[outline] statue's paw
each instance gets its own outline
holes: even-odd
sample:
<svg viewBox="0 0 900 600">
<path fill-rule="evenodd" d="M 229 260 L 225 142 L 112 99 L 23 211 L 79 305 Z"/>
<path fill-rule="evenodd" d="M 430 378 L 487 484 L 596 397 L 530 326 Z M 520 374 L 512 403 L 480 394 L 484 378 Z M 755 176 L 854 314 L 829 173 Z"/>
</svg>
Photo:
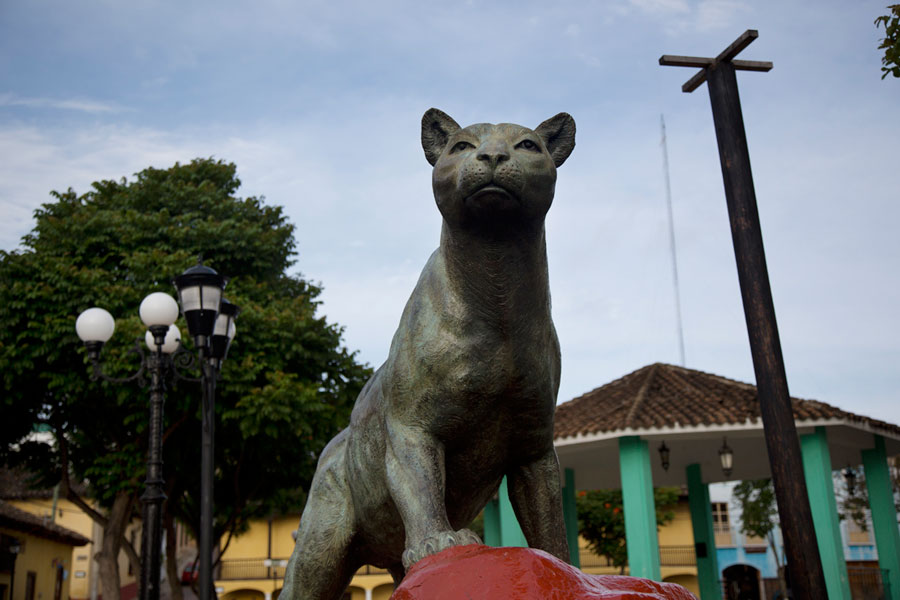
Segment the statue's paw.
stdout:
<svg viewBox="0 0 900 600">
<path fill-rule="evenodd" d="M 416 545 L 405 550 L 402 555 L 402 561 L 404 569 L 408 570 L 411 566 L 423 558 L 430 555 L 438 553 L 447 548 L 454 546 L 473 544 L 481 544 L 482 542 L 478 535 L 467 529 L 462 529 L 456 532 L 450 531 L 444 531 L 428 537 Z"/>
</svg>

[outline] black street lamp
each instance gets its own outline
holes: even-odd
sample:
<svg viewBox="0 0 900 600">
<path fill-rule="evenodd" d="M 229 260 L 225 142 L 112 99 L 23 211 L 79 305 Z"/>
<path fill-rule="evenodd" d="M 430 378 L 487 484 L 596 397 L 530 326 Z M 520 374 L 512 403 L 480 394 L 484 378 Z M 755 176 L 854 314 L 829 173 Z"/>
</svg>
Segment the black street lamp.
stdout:
<svg viewBox="0 0 900 600">
<path fill-rule="evenodd" d="M 214 464 L 214 422 L 215 386 L 221 366 L 235 332 L 234 320 L 238 312 L 237 307 L 221 297 L 227 282 L 225 277 L 199 262 L 174 279 L 189 332 L 199 353 L 202 372 L 203 397 L 202 403 L 201 475 L 199 562 L 199 600 L 212 600 L 214 596 L 212 565 Z"/>
<path fill-rule="evenodd" d="M 96 307 L 87 309 L 76 319 L 76 331 L 86 347 L 93 368 L 91 380 L 101 379 L 116 383 L 136 381 L 143 386 L 147 384 L 144 371 L 150 371 L 150 424 L 148 461 L 145 490 L 141 497 L 143 508 L 141 579 L 140 587 L 142 600 L 158 600 L 160 593 L 160 559 L 162 503 L 166 498 L 163 488 L 162 463 L 162 430 L 165 393 L 165 379 L 167 375 L 178 376 L 174 368 L 173 354 L 180 349 L 180 333 L 174 323 L 178 315 L 178 305 L 172 297 L 159 291 L 147 296 L 141 303 L 140 314 L 144 324 L 149 327 L 144 339 L 151 352 L 148 356 L 138 340 L 135 344 L 134 352 L 141 357 L 140 369 L 130 377 L 116 378 L 105 375 L 102 371 L 99 358 L 102 345 L 111 338 L 115 328 L 115 321 L 107 310 Z"/>
<path fill-rule="evenodd" d="M 135 374 L 125 378 L 112 378 L 102 373 L 99 358 L 102 345 L 112 337 L 115 326 L 113 317 L 104 309 L 95 307 L 82 312 L 76 322 L 76 330 L 84 343 L 93 366 L 91 380 L 102 379 L 116 383 L 135 381 L 146 386 L 145 371 L 150 372 L 150 438 L 147 477 L 143 496 L 143 522 L 141 576 L 141 600 L 158 600 L 160 592 L 161 505 L 166 497 L 163 491 L 162 464 L 162 423 L 166 376 L 193 381 L 198 379 L 181 376 L 175 368 L 175 355 L 186 354 L 192 358 L 177 363 L 187 368 L 195 366 L 194 357 L 180 345 L 181 335 L 174 323 L 178 317 L 179 305 L 168 293 L 156 292 L 146 297 L 140 307 L 141 318 L 149 329 L 145 337 L 146 345 L 153 351 L 148 357 L 138 342 L 135 352 L 141 356 L 141 366 Z M 227 279 L 199 262 L 174 279 L 183 313 L 196 348 L 202 373 L 201 497 L 199 565 L 199 600 L 212 600 L 214 596 L 212 571 L 213 495 L 213 457 L 215 384 L 236 331 L 234 321 L 239 311 L 238 307 L 222 298 Z"/>
</svg>

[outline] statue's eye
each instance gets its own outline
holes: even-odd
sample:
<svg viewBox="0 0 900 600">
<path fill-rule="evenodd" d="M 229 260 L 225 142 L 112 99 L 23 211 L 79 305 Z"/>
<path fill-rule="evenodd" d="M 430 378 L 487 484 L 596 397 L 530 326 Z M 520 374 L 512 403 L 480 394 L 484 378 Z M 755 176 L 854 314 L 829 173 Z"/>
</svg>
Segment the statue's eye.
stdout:
<svg viewBox="0 0 900 600">
<path fill-rule="evenodd" d="M 525 139 L 520 142 L 516 145 L 517 148 L 521 148 L 532 151 L 536 151 L 540 149 L 536 143 L 529 139 Z"/>
<path fill-rule="evenodd" d="M 460 152 L 470 148 L 474 148 L 474 145 L 469 142 L 465 141 L 458 142 L 452 147 L 451 152 L 452 153 Z"/>
</svg>

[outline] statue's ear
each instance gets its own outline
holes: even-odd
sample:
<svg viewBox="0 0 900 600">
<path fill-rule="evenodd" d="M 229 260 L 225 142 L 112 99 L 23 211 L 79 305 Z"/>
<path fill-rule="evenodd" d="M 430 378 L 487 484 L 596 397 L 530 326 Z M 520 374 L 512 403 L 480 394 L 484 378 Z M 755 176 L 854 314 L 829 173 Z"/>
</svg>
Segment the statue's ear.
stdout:
<svg viewBox="0 0 900 600">
<path fill-rule="evenodd" d="M 576 129 L 574 120 L 569 114 L 562 112 L 540 124 L 534 131 L 541 137 L 556 166 L 561 166 L 571 153 L 575 145 L 575 133 Z"/>
<path fill-rule="evenodd" d="M 424 115 L 422 119 L 422 128 L 421 139 L 426 158 L 431 165 L 435 164 L 446 146 L 451 135 L 461 128 L 453 119 L 443 112 L 435 108 L 430 108 Z"/>
</svg>

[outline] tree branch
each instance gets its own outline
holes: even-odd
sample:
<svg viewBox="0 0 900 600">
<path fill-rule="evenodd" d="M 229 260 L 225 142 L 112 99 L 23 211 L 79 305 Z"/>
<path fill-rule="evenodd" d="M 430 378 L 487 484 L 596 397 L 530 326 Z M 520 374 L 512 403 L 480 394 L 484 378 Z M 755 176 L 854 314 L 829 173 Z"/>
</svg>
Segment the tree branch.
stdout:
<svg viewBox="0 0 900 600">
<path fill-rule="evenodd" d="M 70 486 L 69 465 L 69 448 L 64 429 L 60 426 L 56 426 L 56 433 L 57 443 L 60 449 L 61 465 L 61 489 L 65 497 L 78 507 L 93 520 L 105 529 L 108 525 L 108 519 L 83 500 L 77 492 Z"/>
<path fill-rule="evenodd" d="M 187 421 L 188 417 L 188 413 L 182 413 L 182 415 L 167 428 L 163 433 L 162 438 L 162 442 L 164 446 L 165 443 L 171 434 L 172 434 Z"/>
</svg>

